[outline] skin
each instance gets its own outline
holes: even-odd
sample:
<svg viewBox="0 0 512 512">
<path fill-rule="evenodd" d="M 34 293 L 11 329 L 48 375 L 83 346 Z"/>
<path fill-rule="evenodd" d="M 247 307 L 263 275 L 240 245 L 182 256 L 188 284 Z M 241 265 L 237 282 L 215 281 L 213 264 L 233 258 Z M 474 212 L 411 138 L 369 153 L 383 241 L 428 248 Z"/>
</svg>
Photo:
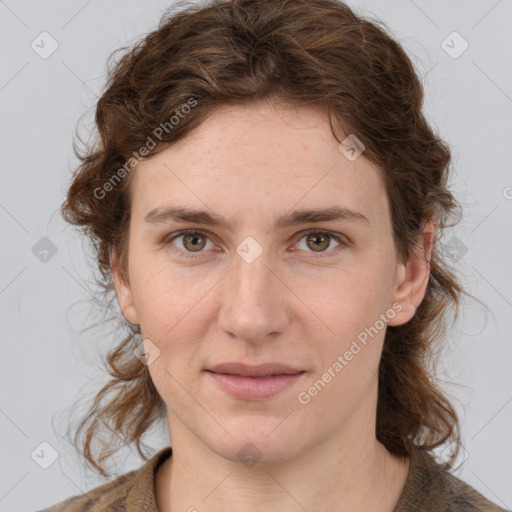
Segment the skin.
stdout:
<svg viewBox="0 0 512 512">
<path fill-rule="evenodd" d="M 156 473 L 156 495 L 159 511 L 250 511 L 275 510 L 294 512 L 306 510 L 393 511 L 405 483 L 410 460 L 393 457 L 375 437 L 379 361 L 385 332 L 382 328 L 307 405 L 299 402 L 296 396 L 314 384 L 362 332 L 397 303 L 402 307 L 387 324 L 398 325 L 409 322 L 423 298 L 428 279 L 432 232 L 428 224 L 418 250 L 405 262 L 400 262 L 392 238 L 390 209 L 380 171 L 362 155 L 352 162 L 341 153 L 324 111 L 311 107 L 293 107 L 273 101 L 246 106 L 222 106 L 185 139 L 139 164 L 134 174 L 127 283 L 122 278 L 114 261 L 113 274 L 118 300 L 126 320 L 141 327 L 141 331 L 161 352 L 149 366 L 150 374 L 167 407 L 173 455 Z M 300 381 L 277 395 L 265 400 L 239 400 L 224 392 L 204 369 L 228 360 L 252 364 L 277 361 L 306 371 Z M 224 228 L 192 223 L 149 224 L 143 220 L 148 212 L 162 204 L 204 209 L 239 222 L 233 234 Z M 269 227 L 276 216 L 301 208 L 321 208 L 340 205 L 364 213 L 369 222 L 337 220 L 301 224 L 272 232 Z M 235 251 L 248 235 L 254 238 L 264 251 L 250 264 Z M 256 465 L 245 465 L 236 454 L 250 440 L 262 454 Z M 300 233 L 309 228 L 328 230 L 343 237 L 344 245 L 328 237 L 326 243 Z M 208 235 L 195 241 L 183 236 L 169 240 L 182 229 L 202 229 Z"/>
</svg>

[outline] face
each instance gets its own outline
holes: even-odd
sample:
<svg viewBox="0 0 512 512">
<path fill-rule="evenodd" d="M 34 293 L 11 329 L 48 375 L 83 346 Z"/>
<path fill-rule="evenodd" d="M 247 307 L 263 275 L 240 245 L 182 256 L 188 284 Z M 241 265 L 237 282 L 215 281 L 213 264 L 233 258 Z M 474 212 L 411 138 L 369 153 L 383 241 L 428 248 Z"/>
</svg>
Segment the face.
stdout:
<svg viewBox="0 0 512 512">
<path fill-rule="evenodd" d="M 386 326 L 407 323 L 423 298 L 428 276 L 423 253 L 411 256 L 409 262 L 399 263 L 392 237 L 390 208 L 380 171 L 362 155 L 353 160 L 342 153 L 330 129 L 326 112 L 309 107 L 294 108 L 276 104 L 264 103 L 258 105 L 221 107 L 185 139 L 138 165 L 134 175 L 128 257 L 128 283 L 114 274 L 117 296 L 126 320 L 139 325 L 150 357 L 149 371 L 157 389 L 168 408 L 171 439 L 190 434 L 204 446 L 230 460 L 239 460 L 249 441 L 255 445 L 262 462 L 287 460 L 350 429 L 373 432 L 378 368 Z M 273 362 L 286 366 L 297 375 L 264 380 L 223 376 L 207 371 L 227 361 L 253 366 Z M 176 210 L 206 212 L 198 216 L 177 215 Z"/>
</svg>

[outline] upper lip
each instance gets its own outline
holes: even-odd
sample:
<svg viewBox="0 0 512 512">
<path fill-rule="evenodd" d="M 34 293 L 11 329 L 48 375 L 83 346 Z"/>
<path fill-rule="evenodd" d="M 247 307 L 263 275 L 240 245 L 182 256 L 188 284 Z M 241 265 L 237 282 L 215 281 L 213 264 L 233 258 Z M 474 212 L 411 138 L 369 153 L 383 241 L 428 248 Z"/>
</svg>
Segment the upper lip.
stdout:
<svg viewBox="0 0 512 512">
<path fill-rule="evenodd" d="M 207 371 L 211 371 L 216 373 L 220 373 L 245 376 L 252 376 L 256 377 L 261 376 L 295 374 L 303 372 L 305 370 L 296 369 L 289 366 L 277 363 L 268 363 L 253 366 L 235 362 L 226 362 L 207 369 Z"/>
</svg>

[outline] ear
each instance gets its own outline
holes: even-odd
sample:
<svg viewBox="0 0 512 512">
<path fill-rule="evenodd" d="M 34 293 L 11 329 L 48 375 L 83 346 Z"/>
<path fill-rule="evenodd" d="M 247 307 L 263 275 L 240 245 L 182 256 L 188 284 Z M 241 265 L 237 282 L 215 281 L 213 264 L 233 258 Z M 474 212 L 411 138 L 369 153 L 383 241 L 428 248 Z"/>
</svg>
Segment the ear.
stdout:
<svg viewBox="0 0 512 512">
<path fill-rule="evenodd" d="M 407 262 L 398 264 L 398 270 L 396 276 L 395 291 L 393 297 L 393 303 L 400 303 L 402 308 L 394 317 L 388 321 L 388 325 L 395 326 L 404 324 L 412 318 L 423 299 L 426 291 L 430 275 L 430 262 L 435 235 L 435 226 L 432 220 L 423 225 L 423 234 L 417 248 L 411 254 Z"/>
<path fill-rule="evenodd" d="M 118 302 L 122 311 L 123 315 L 128 322 L 135 325 L 139 325 L 139 321 L 128 277 L 121 271 L 117 255 L 111 252 L 111 272 L 114 285 Z"/>
</svg>

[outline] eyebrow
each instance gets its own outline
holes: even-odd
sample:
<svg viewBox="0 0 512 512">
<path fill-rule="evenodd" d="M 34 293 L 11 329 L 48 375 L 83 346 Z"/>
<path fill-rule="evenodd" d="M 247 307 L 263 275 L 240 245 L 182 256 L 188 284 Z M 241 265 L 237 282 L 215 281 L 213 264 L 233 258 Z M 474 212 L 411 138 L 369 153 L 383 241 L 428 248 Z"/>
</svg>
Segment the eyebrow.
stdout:
<svg viewBox="0 0 512 512">
<path fill-rule="evenodd" d="M 161 206 L 155 208 L 146 214 L 144 218 L 145 222 L 151 224 L 164 224 L 172 221 L 177 222 L 201 224 L 224 228 L 233 233 L 239 224 L 237 221 L 232 221 L 219 214 L 202 210 L 171 206 Z M 315 223 L 336 220 L 370 223 L 368 219 L 362 212 L 344 207 L 334 206 L 330 207 L 317 209 L 301 209 L 281 215 L 275 219 L 270 229 L 272 231 L 307 223 Z"/>
</svg>

